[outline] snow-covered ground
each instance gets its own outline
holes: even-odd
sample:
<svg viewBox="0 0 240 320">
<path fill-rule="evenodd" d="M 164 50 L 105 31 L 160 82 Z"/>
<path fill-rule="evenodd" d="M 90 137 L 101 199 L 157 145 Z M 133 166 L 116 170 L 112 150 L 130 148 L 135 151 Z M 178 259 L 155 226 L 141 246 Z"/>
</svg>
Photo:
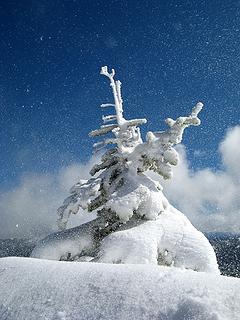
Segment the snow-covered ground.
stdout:
<svg viewBox="0 0 240 320">
<path fill-rule="evenodd" d="M 240 279 L 220 276 L 206 273 L 168 267 L 163 267 L 152 265 L 111 264 L 93 263 L 61 262 L 26 258 L 1 258 L 0 263 L 0 320 L 31 320 L 35 319 L 54 320 L 71 320 L 124 319 L 139 320 L 143 319 L 174 320 L 238 320 L 240 316 Z"/>
</svg>

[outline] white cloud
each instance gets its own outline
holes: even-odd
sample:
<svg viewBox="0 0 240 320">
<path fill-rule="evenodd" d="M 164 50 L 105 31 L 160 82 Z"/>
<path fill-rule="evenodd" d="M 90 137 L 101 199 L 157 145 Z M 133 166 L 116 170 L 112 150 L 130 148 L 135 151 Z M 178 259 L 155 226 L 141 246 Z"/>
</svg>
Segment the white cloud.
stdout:
<svg viewBox="0 0 240 320">
<path fill-rule="evenodd" d="M 180 210 L 187 215 L 196 227 L 203 231 L 225 231 L 240 232 L 240 126 L 236 126 L 228 131 L 224 140 L 220 143 L 219 150 L 223 162 L 224 168 L 216 172 L 209 168 L 202 169 L 194 172 L 190 170 L 184 147 L 180 145 L 179 150 L 181 157 L 181 162 L 174 170 L 174 175 L 172 180 L 164 183 L 164 191 L 170 201 Z M 20 184 L 13 189 L 0 195 L 0 215 L 1 219 L 0 238 L 9 237 L 28 237 L 41 235 L 45 233 L 53 231 L 56 227 L 56 211 L 68 193 L 69 188 L 80 179 L 87 179 L 89 171 L 96 159 L 92 159 L 86 164 L 77 164 L 61 169 L 57 174 L 28 174 L 23 177 Z M 84 216 L 73 219 L 75 225 Z"/>
<path fill-rule="evenodd" d="M 237 126 L 228 131 L 228 132 L 225 138 L 221 144 L 220 145 L 219 149 L 222 156 L 223 162 L 225 164 L 226 168 L 231 174 L 233 176 L 237 179 L 239 184 L 240 172 L 240 126 Z"/>
<path fill-rule="evenodd" d="M 38 237 L 56 230 L 56 221 L 57 217 L 56 213 L 57 209 L 62 203 L 66 196 L 68 196 L 70 187 L 80 179 L 84 179 L 88 177 L 88 173 L 95 159 L 91 159 L 91 161 L 86 164 L 77 164 L 62 168 L 57 174 L 27 174 L 23 176 L 19 185 L 12 189 L 0 195 L 0 238 L 19 237 Z M 81 217 L 78 216 L 72 220 L 76 223 Z"/>
<path fill-rule="evenodd" d="M 181 162 L 178 167 L 174 168 L 174 174 L 173 179 L 169 182 L 164 182 L 164 189 L 168 199 L 174 203 L 181 211 L 185 213 L 198 228 L 204 231 L 221 231 L 240 232 L 240 141 L 240 127 L 236 126 L 228 131 L 223 141 L 220 143 L 219 150 L 224 167 L 222 170 L 217 171 L 207 168 L 193 172 L 189 168 L 185 150 L 181 145 L 179 149 L 181 157 Z"/>
</svg>

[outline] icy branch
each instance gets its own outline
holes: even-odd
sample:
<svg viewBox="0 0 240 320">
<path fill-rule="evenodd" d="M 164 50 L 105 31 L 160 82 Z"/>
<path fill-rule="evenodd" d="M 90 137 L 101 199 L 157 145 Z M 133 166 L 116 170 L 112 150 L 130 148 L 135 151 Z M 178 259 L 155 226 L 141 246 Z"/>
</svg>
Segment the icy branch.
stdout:
<svg viewBox="0 0 240 320">
<path fill-rule="evenodd" d="M 112 132 L 113 129 L 118 128 L 118 125 L 117 124 L 113 124 L 111 125 L 101 126 L 101 128 L 99 129 L 94 130 L 89 133 L 89 136 L 92 137 L 103 135 L 107 133 Z"/>
<path fill-rule="evenodd" d="M 200 118 L 199 120 L 198 115 L 204 105 L 200 102 L 192 109 L 191 115 L 184 117 L 180 117 L 175 120 L 170 118 L 166 119 L 169 129 L 163 132 L 147 132 L 146 143 L 142 143 L 137 146 L 133 151 L 129 158 L 132 162 L 133 166 L 135 166 L 139 172 L 143 172 L 148 170 L 152 170 L 159 174 L 165 179 L 170 179 L 172 176 L 172 165 L 178 165 L 179 157 L 177 151 L 172 147 L 181 142 L 184 130 L 186 128 L 192 125 L 197 127 L 200 123 Z"/>
<path fill-rule="evenodd" d="M 116 115 L 109 115 L 107 116 L 102 116 L 102 119 L 104 123 L 110 122 L 116 120 Z"/>
<path fill-rule="evenodd" d="M 193 108 L 191 113 L 191 117 L 193 117 L 193 118 L 198 116 L 198 114 L 202 109 L 203 107 L 203 103 L 199 102 L 198 102 L 194 108 Z"/>
<path fill-rule="evenodd" d="M 108 68 L 106 66 L 101 68 L 100 74 L 105 75 L 110 81 L 114 98 L 114 104 L 108 103 L 100 105 L 102 108 L 111 107 L 115 107 L 116 114 L 104 115 L 102 118 L 104 125 L 97 129 L 90 132 L 89 136 L 93 137 L 97 136 L 101 136 L 109 133 L 113 133 L 114 137 L 113 139 L 106 139 L 102 142 L 95 144 L 95 147 L 100 148 L 108 144 L 117 144 L 118 151 L 119 153 L 132 152 L 128 149 L 134 148 L 137 144 L 142 143 L 140 132 L 137 127 L 147 122 L 146 119 L 136 119 L 128 120 L 124 119 L 123 114 L 123 102 L 121 94 L 121 82 L 117 80 L 116 82 L 114 79 L 115 72 L 112 68 L 112 73 L 108 72 Z M 112 124 L 108 124 L 109 122 L 113 122 Z"/>
<path fill-rule="evenodd" d="M 100 107 L 103 108 L 111 107 L 115 107 L 115 104 L 107 103 L 105 104 L 101 104 Z"/>
<path fill-rule="evenodd" d="M 130 120 L 126 120 L 126 125 L 127 127 L 134 126 L 138 126 L 146 123 L 147 121 L 147 120 L 143 118 L 144 119 L 136 119 Z"/>
<path fill-rule="evenodd" d="M 66 227 L 68 221 L 71 214 L 77 214 L 80 208 L 84 209 L 84 210 L 88 209 L 88 205 L 90 204 L 91 200 L 95 199 L 99 194 L 99 190 L 101 182 L 101 179 L 95 178 L 96 179 L 82 180 L 73 186 L 70 190 L 70 196 L 65 199 L 62 206 L 58 208 L 57 212 L 58 216 L 57 224 L 60 230 L 64 230 Z"/>
<path fill-rule="evenodd" d="M 115 81 L 114 79 L 115 71 L 113 68 L 111 73 L 108 72 L 108 70 L 107 66 L 105 66 L 101 68 L 100 74 L 104 75 L 109 78 L 110 82 L 110 85 L 112 88 L 114 99 L 115 104 L 114 105 L 116 113 L 117 123 L 121 126 L 125 121 L 125 119 L 123 118 L 123 114 L 122 101 L 123 103 L 121 96 L 121 82 L 119 81 Z"/>
<path fill-rule="evenodd" d="M 106 146 L 110 144 L 116 144 L 118 143 L 118 139 L 113 138 L 111 139 L 106 139 L 97 143 L 93 144 L 94 152 L 97 152 L 104 148 Z"/>
<path fill-rule="evenodd" d="M 172 145 L 180 143 L 182 140 L 184 129 L 192 125 L 196 126 L 200 125 L 201 122 L 199 118 L 197 117 L 199 113 L 202 109 L 203 105 L 201 102 L 198 102 L 194 108 L 193 108 L 191 113 L 189 116 L 185 117 L 180 117 L 175 120 L 169 118 L 164 121 L 168 124 L 169 128 L 166 132 L 156 132 L 148 134 L 148 140 L 157 139 L 161 144 L 168 145 L 166 144 Z"/>
</svg>

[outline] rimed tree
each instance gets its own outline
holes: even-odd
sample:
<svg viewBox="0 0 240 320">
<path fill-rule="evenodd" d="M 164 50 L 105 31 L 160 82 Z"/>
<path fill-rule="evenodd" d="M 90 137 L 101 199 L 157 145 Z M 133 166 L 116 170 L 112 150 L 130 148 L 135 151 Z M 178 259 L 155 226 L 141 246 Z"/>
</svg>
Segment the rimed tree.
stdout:
<svg viewBox="0 0 240 320">
<path fill-rule="evenodd" d="M 58 225 L 61 231 L 44 238 L 33 251 L 32 256 L 40 258 L 115 263 L 149 263 L 188 268 L 195 270 L 219 273 L 215 253 L 210 244 L 203 234 L 196 229 L 184 215 L 170 204 L 162 192 L 162 187 L 158 180 L 151 178 L 151 170 L 164 179 L 170 179 L 172 175 L 172 166 L 178 165 L 179 157 L 174 146 L 182 141 L 183 132 L 186 127 L 200 125 L 198 115 L 203 105 L 199 101 L 188 117 L 180 117 L 175 120 L 168 118 L 166 122 L 169 128 L 165 131 L 153 132 L 148 132 L 145 141 L 142 140 L 139 126 L 146 123 L 145 119 L 125 120 L 123 113 L 123 102 L 121 94 L 121 82 L 114 80 L 114 70 L 109 73 L 107 67 L 103 67 L 100 73 L 109 79 L 114 99 L 114 103 L 101 104 L 101 108 L 112 108 L 115 112 L 102 118 L 104 123 L 100 128 L 90 132 L 90 137 L 102 137 L 101 141 L 94 144 L 94 148 L 98 150 L 108 146 L 101 158 L 100 163 L 94 165 L 90 172 L 92 177 L 86 181 L 81 181 L 71 188 L 70 195 L 58 210 Z M 68 219 L 72 213 L 77 214 L 80 208 L 89 212 L 94 211 L 98 214 L 96 219 L 71 229 L 66 229 Z"/>
<path fill-rule="evenodd" d="M 109 78 L 114 98 L 114 103 L 106 103 L 101 105 L 101 108 L 113 108 L 115 112 L 113 114 L 101 117 L 104 124 L 99 128 L 89 133 L 90 137 L 103 137 L 103 141 L 93 144 L 94 149 L 98 150 L 111 145 L 103 155 L 99 164 L 94 165 L 90 172 L 92 178 L 87 181 L 81 181 L 71 188 L 71 195 L 65 200 L 63 204 L 58 210 L 58 225 L 60 229 L 65 229 L 69 218 L 72 213 L 76 214 L 81 208 L 90 212 L 97 209 L 97 214 L 101 218 L 101 232 L 105 235 L 114 230 L 122 223 L 126 222 L 134 215 L 147 219 L 155 219 L 164 209 L 164 204 L 161 199 L 154 201 L 154 207 L 149 206 L 153 199 L 159 197 L 156 195 L 162 188 L 158 182 L 154 181 L 148 176 L 147 171 L 151 170 L 157 173 L 165 179 L 172 178 L 172 166 L 177 165 L 179 158 L 177 151 L 172 147 L 181 142 L 183 133 L 185 128 L 192 125 L 196 126 L 200 124 L 198 114 L 202 108 L 202 103 L 198 103 L 193 109 L 190 115 L 186 117 L 180 117 L 175 120 L 169 118 L 165 120 L 169 127 L 168 131 L 160 132 L 148 132 L 144 143 L 142 140 L 139 126 L 146 123 L 146 119 L 141 119 L 125 120 L 123 113 L 123 101 L 121 93 L 121 82 L 114 80 L 115 71 L 113 70 L 109 73 L 107 67 L 102 67 L 101 74 Z"/>
</svg>

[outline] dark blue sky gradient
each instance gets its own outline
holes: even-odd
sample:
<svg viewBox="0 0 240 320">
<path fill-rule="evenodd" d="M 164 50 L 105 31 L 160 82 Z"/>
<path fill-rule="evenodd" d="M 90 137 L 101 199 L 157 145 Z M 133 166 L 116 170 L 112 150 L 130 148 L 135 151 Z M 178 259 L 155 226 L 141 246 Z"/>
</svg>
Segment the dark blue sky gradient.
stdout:
<svg viewBox="0 0 240 320">
<path fill-rule="evenodd" d="M 0 174 L 1 188 L 8 188 L 19 181 L 22 174 L 28 172 L 51 172 L 77 161 L 87 161 L 91 155 L 93 141 L 88 136 L 88 132 L 101 124 L 101 111 L 98 107 L 101 103 L 112 102 L 111 93 L 107 80 L 99 75 L 100 67 L 104 65 L 116 68 L 117 77 L 123 82 L 123 94 L 126 118 L 145 117 L 149 120 L 142 130 L 144 136 L 147 130 L 160 130 L 165 128 L 163 121 L 166 117 L 174 118 L 188 113 L 197 101 L 204 101 L 205 107 L 201 114 L 202 123 L 201 127 L 187 129 L 183 142 L 187 147 L 189 158 L 194 169 L 207 166 L 218 168 L 220 164 L 217 148 L 220 141 L 229 127 L 239 124 L 240 114 L 240 1 L 136 1 L 70 1 L 22 0 L 24 1 L 0 1 L 0 106 L 1 110 L 0 127 Z M 194 150 L 200 150 L 201 157 L 194 156 Z"/>
</svg>

